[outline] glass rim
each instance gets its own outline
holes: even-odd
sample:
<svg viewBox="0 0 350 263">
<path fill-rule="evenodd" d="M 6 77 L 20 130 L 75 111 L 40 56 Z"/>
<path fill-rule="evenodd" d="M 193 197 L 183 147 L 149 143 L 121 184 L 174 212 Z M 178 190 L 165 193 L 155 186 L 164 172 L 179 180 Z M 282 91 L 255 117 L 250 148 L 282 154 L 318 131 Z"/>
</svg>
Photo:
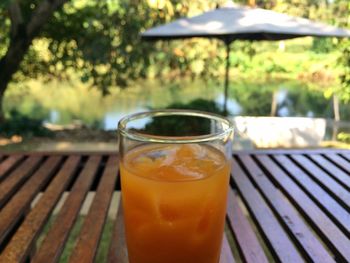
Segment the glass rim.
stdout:
<svg viewBox="0 0 350 263">
<path fill-rule="evenodd" d="M 142 142 L 162 143 L 163 144 L 169 143 L 174 144 L 197 143 L 208 142 L 223 138 L 233 132 L 234 128 L 232 121 L 220 115 L 203 111 L 193 110 L 171 109 L 166 109 L 162 110 L 153 110 L 131 114 L 124 117 L 118 122 L 118 133 L 130 139 Z M 203 135 L 185 136 L 166 136 L 154 135 L 140 132 L 133 130 L 127 130 L 127 124 L 132 121 L 148 117 L 161 117 L 164 116 L 182 116 L 199 117 L 217 121 L 217 122 L 227 124 L 227 128 L 222 131 Z"/>
</svg>

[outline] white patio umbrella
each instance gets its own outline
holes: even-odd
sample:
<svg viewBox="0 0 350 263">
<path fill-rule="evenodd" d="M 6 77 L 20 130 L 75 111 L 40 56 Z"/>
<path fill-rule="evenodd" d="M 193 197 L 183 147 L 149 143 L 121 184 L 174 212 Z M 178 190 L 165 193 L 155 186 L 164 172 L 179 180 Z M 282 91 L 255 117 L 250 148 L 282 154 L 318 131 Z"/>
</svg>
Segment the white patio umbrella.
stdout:
<svg viewBox="0 0 350 263">
<path fill-rule="evenodd" d="M 229 80 L 229 71 L 230 65 L 229 61 L 230 45 L 234 40 L 281 40 L 307 36 L 322 37 L 350 37 L 350 31 L 321 23 L 302 18 L 295 17 L 265 9 L 247 7 L 234 4 L 231 2 L 223 7 L 203 13 L 203 14 L 189 18 L 182 18 L 170 23 L 152 28 L 141 34 L 142 39 L 149 40 L 165 40 L 191 38 L 195 37 L 216 38 L 220 39 L 226 44 L 226 69 L 224 89 L 224 112 L 227 112 L 227 100 Z"/>
</svg>

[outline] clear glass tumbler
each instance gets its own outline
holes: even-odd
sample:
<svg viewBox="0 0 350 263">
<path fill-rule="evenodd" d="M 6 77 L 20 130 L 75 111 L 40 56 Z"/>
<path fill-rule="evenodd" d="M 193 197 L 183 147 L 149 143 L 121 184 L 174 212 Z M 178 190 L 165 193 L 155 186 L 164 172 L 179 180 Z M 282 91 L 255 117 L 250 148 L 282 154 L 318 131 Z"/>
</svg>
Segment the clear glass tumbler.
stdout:
<svg viewBox="0 0 350 263">
<path fill-rule="evenodd" d="M 228 120 L 220 116 L 204 112 L 181 110 L 164 110 L 140 113 L 128 116 L 122 119 L 118 124 L 122 197 L 127 245 L 130 263 L 219 263 L 224 228 L 232 149 L 233 127 Z"/>
</svg>

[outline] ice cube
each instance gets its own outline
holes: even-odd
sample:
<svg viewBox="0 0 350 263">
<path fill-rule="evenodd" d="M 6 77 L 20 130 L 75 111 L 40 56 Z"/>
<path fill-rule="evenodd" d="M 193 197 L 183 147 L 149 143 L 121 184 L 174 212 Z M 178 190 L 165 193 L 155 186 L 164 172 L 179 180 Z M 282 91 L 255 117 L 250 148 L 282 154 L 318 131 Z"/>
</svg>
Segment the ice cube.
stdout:
<svg viewBox="0 0 350 263">
<path fill-rule="evenodd" d="M 206 155 L 206 149 L 202 146 L 195 144 L 184 144 L 186 145 L 179 146 L 178 150 L 176 152 L 176 157 L 179 159 L 201 159 L 205 157 Z"/>
</svg>

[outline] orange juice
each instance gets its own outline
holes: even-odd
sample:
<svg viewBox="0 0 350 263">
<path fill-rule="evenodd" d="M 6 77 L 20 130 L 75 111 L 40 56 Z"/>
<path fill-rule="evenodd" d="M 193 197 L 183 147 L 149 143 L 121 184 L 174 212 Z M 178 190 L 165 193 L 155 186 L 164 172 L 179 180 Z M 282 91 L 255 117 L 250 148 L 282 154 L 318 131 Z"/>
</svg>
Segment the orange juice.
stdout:
<svg viewBox="0 0 350 263">
<path fill-rule="evenodd" d="M 219 259 L 225 219 L 227 193 L 229 178 L 229 164 L 223 153 L 211 146 L 191 144 L 173 145 L 158 145 L 138 146 L 127 153 L 121 162 L 121 172 L 122 192 L 125 220 L 127 245 L 130 263 L 218 263 Z"/>
</svg>

